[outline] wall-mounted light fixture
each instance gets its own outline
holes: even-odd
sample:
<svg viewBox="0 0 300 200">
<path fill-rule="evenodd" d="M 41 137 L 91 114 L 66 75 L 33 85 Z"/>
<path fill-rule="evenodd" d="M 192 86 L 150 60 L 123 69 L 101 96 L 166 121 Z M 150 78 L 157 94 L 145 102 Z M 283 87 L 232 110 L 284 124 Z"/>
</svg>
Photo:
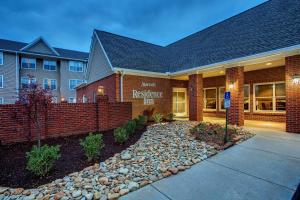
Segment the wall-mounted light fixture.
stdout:
<svg viewBox="0 0 300 200">
<path fill-rule="evenodd" d="M 61 100 L 62 103 L 63 101 L 64 103 L 65 99 L 62 95 Z"/>
<path fill-rule="evenodd" d="M 98 95 L 104 95 L 104 86 L 98 86 L 97 92 L 98 90 Z"/>
<path fill-rule="evenodd" d="M 292 80 L 294 84 L 299 84 L 300 82 L 300 76 L 298 74 L 294 74 L 292 77 Z"/>
<path fill-rule="evenodd" d="M 231 81 L 228 86 L 230 88 L 228 89 L 233 89 L 234 87 L 234 83 L 235 82 Z"/>
</svg>

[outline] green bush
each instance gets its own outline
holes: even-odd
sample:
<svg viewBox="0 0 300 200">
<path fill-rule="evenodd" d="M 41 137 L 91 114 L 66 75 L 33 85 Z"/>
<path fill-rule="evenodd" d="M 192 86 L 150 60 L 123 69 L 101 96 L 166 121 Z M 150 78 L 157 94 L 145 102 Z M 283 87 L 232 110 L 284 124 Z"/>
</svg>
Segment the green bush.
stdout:
<svg viewBox="0 0 300 200">
<path fill-rule="evenodd" d="M 175 116 L 173 113 L 170 113 L 166 115 L 165 119 L 168 121 L 173 121 Z"/>
<path fill-rule="evenodd" d="M 131 120 L 127 122 L 124 126 L 124 127 L 126 130 L 126 131 L 129 135 L 134 133 L 136 128 L 136 121 L 135 120 Z"/>
<path fill-rule="evenodd" d="M 51 146 L 45 145 L 39 148 L 37 146 L 33 146 L 32 150 L 31 151 L 26 153 L 27 157 L 27 169 L 37 175 L 41 177 L 43 177 L 50 171 L 54 164 L 56 160 L 60 158 L 59 150 L 60 152 L 60 147 L 59 145 L 55 146 Z"/>
<path fill-rule="evenodd" d="M 121 127 L 114 130 L 114 136 L 115 142 L 121 144 L 125 142 L 128 138 L 128 134 L 125 128 Z"/>
<path fill-rule="evenodd" d="M 147 117 L 143 115 L 139 115 L 138 118 L 135 119 L 137 128 L 139 129 L 144 128 L 142 127 L 146 124 L 147 120 Z"/>
<path fill-rule="evenodd" d="M 81 138 L 80 143 L 80 144 L 83 148 L 88 159 L 88 161 L 90 161 L 94 159 L 99 157 L 101 153 L 101 150 L 104 146 L 103 141 L 102 134 L 94 134 L 90 133 L 83 141 Z"/>
<path fill-rule="evenodd" d="M 163 117 L 160 113 L 157 113 L 153 115 L 154 122 L 156 123 L 160 123 L 162 121 Z"/>
</svg>

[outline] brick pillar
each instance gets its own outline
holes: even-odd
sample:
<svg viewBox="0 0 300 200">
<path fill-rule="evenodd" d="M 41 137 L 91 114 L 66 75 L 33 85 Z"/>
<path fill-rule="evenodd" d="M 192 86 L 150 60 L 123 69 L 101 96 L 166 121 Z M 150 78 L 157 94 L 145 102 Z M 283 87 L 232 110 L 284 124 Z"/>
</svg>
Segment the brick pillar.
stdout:
<svg viewBox="0 0 300 200">
<path fill-rule="evenodd" d="M 202 74 L 191 74 L 193 75 L 189 75 L 189 83 L 188 81 L 189 89 L 189 120 L 194 121 L 202 121 L 203 119 L 203 79 Z"/>
<path fill-rule="evenodd" d="M 293 76 L 296 75 L 300 75 L 300 55 L 295 55 L 297 56 L 286 57 L 285 62 L 285 70 L 286 92 L 286 131 L 289 132 L 296 133 L 300 133 L 300 83 L 294 83 L 293 80 Z"/>
<path fill-rule="evenodd" d="M 107 130 L 109 126 L 108 122 L 109 116 L 109 99 L 107 95 L 98 95 L 97 98 L 97 106 L 98 124 L 97 129 L 98 127 L 98 131 Z"/>
<path fill-rule="evenodd" d="M 233 125 L 242 126 L 244 125 L 244 67 L 232 67 L 234 68 L 230 68 L 226 69 L 226 91 L 230 91 L 231 93 L 231 106 L 228 111 L 228 120 L 229 124 Z M 234 87 L 230 88 L 230 85 Z"/>
</svg>

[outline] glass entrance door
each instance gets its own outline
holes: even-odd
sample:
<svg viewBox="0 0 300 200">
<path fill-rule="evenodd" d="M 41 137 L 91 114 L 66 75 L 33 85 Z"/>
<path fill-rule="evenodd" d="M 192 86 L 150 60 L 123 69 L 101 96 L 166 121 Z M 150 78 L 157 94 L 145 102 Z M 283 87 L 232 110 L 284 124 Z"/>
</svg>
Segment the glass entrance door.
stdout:
<svg viewBox="0 0 300 200">
<path fill-rule="evenodd" d="M 186 116 L 187 114 L 187 92 L 186 88 L 173 88 L 173 112 L 175 115 L 176 116 Z"/>
</svg>

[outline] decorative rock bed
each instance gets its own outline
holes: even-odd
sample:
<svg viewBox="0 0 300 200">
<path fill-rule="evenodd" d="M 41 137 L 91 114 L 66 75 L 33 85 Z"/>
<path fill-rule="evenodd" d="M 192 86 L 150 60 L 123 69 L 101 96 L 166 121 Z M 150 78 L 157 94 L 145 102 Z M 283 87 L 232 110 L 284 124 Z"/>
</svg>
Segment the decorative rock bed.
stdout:
<svg viewBox="0 0 300 200">
<path fill-rule="evenodd" d="M 26 200 L 37 199 L 45 200 L 50 199 L 99 199 L 103 200 L 108 199 L 116 199 L 119 197 L 155 181 L 187 169 L 192 165 L 201 161 L 217 153 L 217 150 L 211 145 L 209 145 L 202 141 L 195 140 L 189 130 L 198 124 L 195 122 L 189 122 L 179 121 L 171 123 L 165 123 L 148 126 L 147 130 L 136 144 L 131 146 L 120 154 L 116 154 L 104 162 L 89 167 L 79 172 L 76 172 L 45 185 L 41 186 L 36 189 L 26 190 L 20 188 L 14 189 L 0 187 L 0 200 L 5 199 L 22 199 Z M 245 139 L 250 137 L 244 137 Z"/>
</svg>

